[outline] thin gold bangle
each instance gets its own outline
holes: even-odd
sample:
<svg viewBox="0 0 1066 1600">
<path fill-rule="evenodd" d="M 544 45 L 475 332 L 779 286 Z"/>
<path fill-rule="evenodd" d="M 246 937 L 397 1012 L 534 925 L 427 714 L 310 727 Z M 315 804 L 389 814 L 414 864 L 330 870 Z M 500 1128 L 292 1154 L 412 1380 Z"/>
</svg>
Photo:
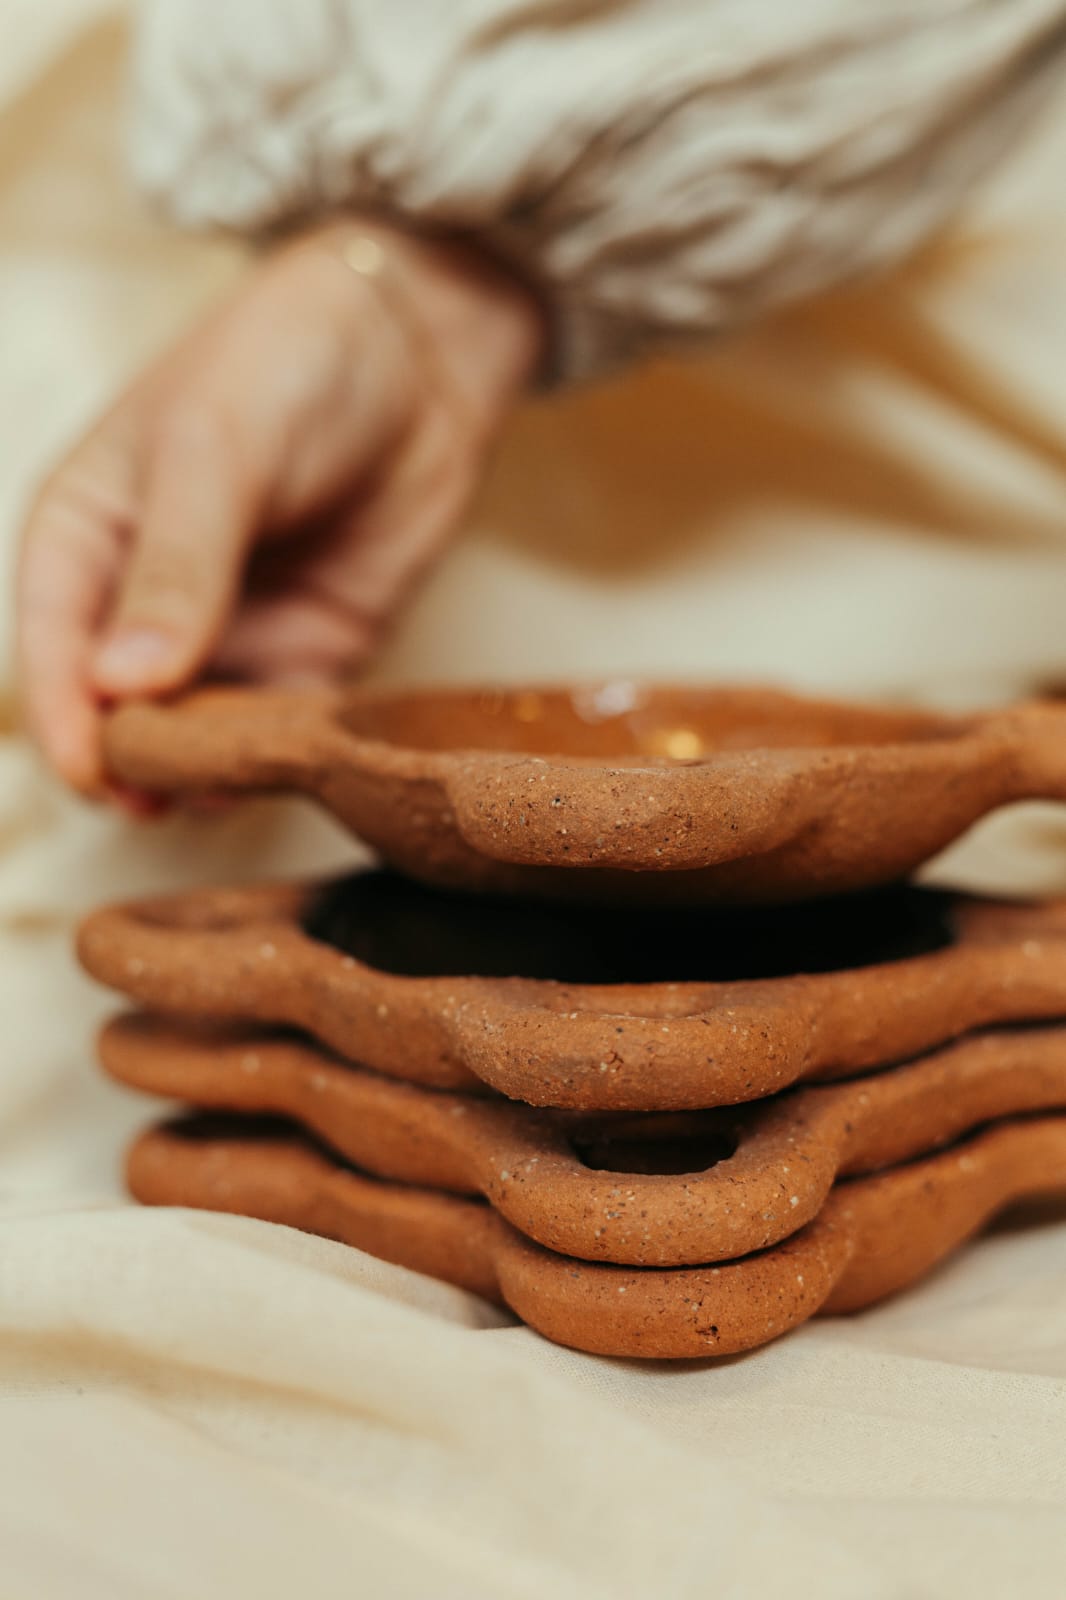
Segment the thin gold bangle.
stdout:
<svg viewBox="0 0 1066 1600">
<path fill-rule="evenodd" d="M 357 234 L 338 241 L 337 249 L 340 256 L 349 267 L 361 277 L 375 279 L 382 276 L 388 265 L 387 253 L 381 243 L 367 234 Z"/>
<path fill-rule="evenodd" d="M 389 249 L 371 234 L 361 232 L 345 233 L 324 242 L 328 252 L 365 282 L 383 306 L 390 310 L 414 350 L 425 360 L 432 354 L 432 348 L 428 332 L 410 301 L 410 297 L 406 290 L 403 265 Z"/>
</svg>

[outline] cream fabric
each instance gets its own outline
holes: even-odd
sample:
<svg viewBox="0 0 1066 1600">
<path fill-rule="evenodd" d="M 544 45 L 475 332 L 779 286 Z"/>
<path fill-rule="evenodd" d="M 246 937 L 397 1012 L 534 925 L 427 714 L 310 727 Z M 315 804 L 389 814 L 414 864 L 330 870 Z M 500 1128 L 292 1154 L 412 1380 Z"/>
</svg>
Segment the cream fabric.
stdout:
<svg viewBox="0 0 1066 1600">
<path fill-rule="evenodd" d="M 0 1595 L 5 1600 L 290 1600 L 290 1596 L 602 1597 L 1057 1597 L 1066 1562 L 1066 1225 L 1052 1213 L 1025 1231 L 997 1231 L 915 1292 L 860 1319 L 821 1322 L 750 1358 L 660 1370 L 557 1351 L 469 1297 L 323 1242 L 237 1219 L 137 1211 L 121 1201 L 120 1149 L 151 1110 L 95 1078 L 90 1033 L 109 1003 L 76 974 L 68 952 L 72 915 L 101 898 L 152 886 L 310 868 L 350 858 L 350 846 L 303 808 L 266 806 L 219 823 L 140 829 L 89 813 L 52 790 L 10 730 L 0 740 L 0 1416 Z M 391 677 L 619 671 L 764 676 L 853 691 L 976 700 L 1064 671 L 1063 424 L 1066 104 L 1058 102 L 945 243 L 883 285 L 790 316 L 696 368 L 666 370 L 531 410 L 516 426 L 469 536 L 429 586 L 380 670 Z M 125 191 L 117 142 L 123 31 L 98 6 L 3 0 L 0 147 L 0 548 L 11 563 L 18 508 L 49 457 L 115 385 L 238 270 L 235 252 L 153 228 Z M 1066 832 L 1049 809 L 1025 830 L 998 824 L 956 856 L 953 871 L 991 882 L 1066 885 Z"/>
<path fill-rule="evenodd" d="M 1066 50 L 1066 4 L 1061 0 L 896 0 L 868 6 L 853 0 L 596 0 L 469 0 L 443 7 L 431 0 L 227 0 L 148 0 L 140 27 L 132 153 L 141 180 L 182 221 L 250 228 L 285 222 L 303 211 L 355 202 L 474 231 L 541 281 L 557 315 L 557 363 L 565 375 L 582 375 L 646 347 L 721 332 L 859 271 L 895 259 L 921 239 L 1010 140 L 1025 112 L 1062 75 Z"/>
</svg>

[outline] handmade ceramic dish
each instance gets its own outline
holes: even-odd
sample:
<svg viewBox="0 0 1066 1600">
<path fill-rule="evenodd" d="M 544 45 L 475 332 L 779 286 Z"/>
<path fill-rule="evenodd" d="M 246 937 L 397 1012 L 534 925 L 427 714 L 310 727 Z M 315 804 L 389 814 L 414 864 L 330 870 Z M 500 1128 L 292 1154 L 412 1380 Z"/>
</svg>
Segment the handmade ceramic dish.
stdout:
<svg viewBox="0 0 1066 1600">
<path fill-rule="evenodd" d="M 461 1193 L 481 1193 L 511 1225 L 553 1251 L 585 1259 L 658 1267 L 714 1262 L 760 1250 L 797 1231 L 820 1211 L 835 1179 L 886 1167 L 928 1152 L 982 1123 L 1013 1114 L 1066 1107 L 1066 1028 L 1028 1029 L 975 1036 L 912 1064 L 848 1083 L 793 1092 L 731 1112 L 589 1117 L 539 1111 L 496 1099 L 477 1099 L 403 1085 L 350 1066 L 297 1039 L 248 1030 L 225 1033 L 183 1030 L 153 1016 L 126 1016 L 107 1026 L 100 1040 L 101 1062 L 114 1078 L 135 1088 L 204 1109 L 285 1116 L 345 1160 L 379 1177 Z"/>
<path fill-rule="evenodd" d="M 147 1007 L 186 1017 L 301 1027 L 340 1055 L 386 1074 L 440 1089 L 492 1089 L 535 1105 L 603 1110 L 696 1109 L 762 1098 L 798 1081 L 840 1077 L 926 1052 L 956 1035 L 986 1025 L 1066 1017 L 1066 901 L 1025 907 L 909 889 L 779 911 L 611 914 L 518 905 L 440 894 L 386 874 L 366 873 L 323 890 L 297 886 L 197 891 L 98 912 L 82 928 L 79 953 L 90 974 Z"/>
<path fill-rule="evenodd" d="M 347 826 L 408 874 L 442 886 L 599 900 L 784 900 L 856 889 L 901 878 L 946 846 L 989 810 L 1015 799 L 1066 797 L 1066 711 L 1038 704 L 966 718 L 847 705 L 762 690 L 657 687 L 617 682 L 559 689 L 350 691 L 340 694 L 215 690 L 167 705 L 131 705 L 114 714 L 105 731 L 106 758 L 115 777 L 128 784 L 169 792 L 209 790 L 301 791 L 317 798 Z"/>
<path fill-rule="evenodd" d="M 239 1119 L 163 1127 L 141 1137 L 129 1154 L 128 1179 L 133 1194 L 145 1203 L 188 1206 L 247 1215 L 321 1234 L 507 1304 L 528 1325 L 556 1342 L 593 1353 L 626 1357 L 683 1358 L 742 1351 L 766 1343 L 818 1312 L 853 1312 L 911 1284 L 1010 1202 L 1066 1192 L 1066 1115 L 998 1124 L 935 1157 L 838 1185 L 808 1227 L 770 1249 L 722 1265 L 661 1269 L 595 1264 L 552 1253 L 528 1239 L 482 1202 L 365 1177 L 290 1134 L 241 1127 Z"/>
</svg>

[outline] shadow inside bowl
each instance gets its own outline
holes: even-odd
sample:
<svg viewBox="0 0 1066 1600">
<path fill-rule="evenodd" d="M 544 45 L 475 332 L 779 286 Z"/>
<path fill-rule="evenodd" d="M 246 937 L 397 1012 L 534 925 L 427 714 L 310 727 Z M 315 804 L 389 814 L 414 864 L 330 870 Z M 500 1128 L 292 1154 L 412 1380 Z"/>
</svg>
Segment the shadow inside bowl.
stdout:
<svg viewBox="0 0 1066 1600">
<path fill-rule="evenodd" d="M 927 954 L 953 943 L 950 894 L 907 886 L 827 899 L 806 905 L 769 908 L 608 909 L 462 894 L 425 887 L 384 869 L 356 874 L 334 882 L 312 899 L 303 916 L 307 934 L 378 970 L 418 978 L 447 977 L 517 978 L 585 985 L 650 984 L 757 980 L 850 969 Z"/>
</svg>

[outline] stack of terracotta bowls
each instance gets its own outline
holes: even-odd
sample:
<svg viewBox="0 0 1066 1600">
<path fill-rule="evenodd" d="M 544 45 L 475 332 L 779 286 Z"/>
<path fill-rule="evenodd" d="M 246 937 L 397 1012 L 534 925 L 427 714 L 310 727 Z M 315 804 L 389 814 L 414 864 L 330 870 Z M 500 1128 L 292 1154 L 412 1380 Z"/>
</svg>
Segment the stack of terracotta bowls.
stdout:
<svg viewBox="0 0 1066 1600">
<path fill-rule="evenodd" d="M 1013 1199 L 1066 1191 L 1066 1021 L 1066 903 L 1002 904 L 907 885 L 908 874 L 990 809 L 1014 798 L 1066 798 L 1066 712 L 1038 705 L 964 719 L 840 706 L 761 691 L 658 690 L 614 682 L 582 690 L 281 695 L 232 691 L 119 712 L 108 729 L 109 762 L 122 781 L 154 790 L 283 790 L 314 794 L 389 863 L 331 884 L 210 889 L 98 912 L 83 928 L 80 954 L 91 973 L 141 1006 L 104 1030 L 102 1064 L 121 1082 L 197 1109 L 142 1136 L 129 1155 L 129 1186 L 142 1201 L 240 1212 L 330 1236 L 503 1302 L 548 1337 L 590 1352 L 685 1358 L 754 1348 L 819 1312 L 855 1311 L 912 1282 Z"/>
</svg>

